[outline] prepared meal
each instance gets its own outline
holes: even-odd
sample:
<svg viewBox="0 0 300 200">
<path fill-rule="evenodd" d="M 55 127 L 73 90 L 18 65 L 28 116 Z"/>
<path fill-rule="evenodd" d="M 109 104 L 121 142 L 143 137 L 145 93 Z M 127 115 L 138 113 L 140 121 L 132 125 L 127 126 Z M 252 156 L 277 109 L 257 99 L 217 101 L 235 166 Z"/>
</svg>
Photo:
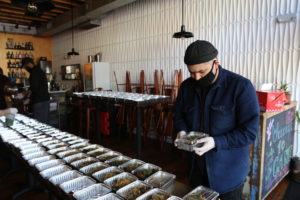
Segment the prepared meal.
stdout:
<svg viewBox="0 0 300 200">
<path fill-rule="evenodd" d="M 99 148 L 101 148 L 101 146 L 100 145 L 92 144 L 94 145 L 89 145 L 85 147 L 80 149 L 83 153 L 87 153 L 91 151 L 93 151 Z"/>
<path fill-rule="evenodd" d="M 94 158 L 90 157 L 89 157 L 87 158 L 86 158 L 72 162 L 71 165 L 76 168 L 79 169 L 94 163 L 98 161 Z"/>
<path fill-rule="evenodd" d="M 104 161 L 109 160 L 116 157 L 121 155 L 120 153 L 112 151 L 110 151 L 102 155 L 98 156 L 97 155 L 97 159 L 98 159 L 103 162 L 106 162 Z"/>
<path fill-rule="evenodd" d="M 71 195 L 73 195 L 74 192 L 81 190 L 90 186 L 97 183 L 93 180 L 93 179 L 87 176 L 83 176 L 76 178 L 72 180 L 67 181 L 61 184 L 60 183 L 60 188 L 65 192 Z"/>
<path fill-rule="evenodd" d="M 120 168 L 127 172 L 131 172 L 135 169 L 139 167 L 144 164 L 146 163 L 142 161 L 137 159 L 133 159 L 119 166 L 119 168 Z"/>
<path fill-rule="evenodd" d="M 132 171 L 133 174 L 138 177 L 138 178 L 143 180 L 147 178 L 153 174 L 159 171 L 160 169 L 161 171 L 161 168 L 155 165 L 148 163 L 145 164 L 136 169 Z"/>
<path fill-rule="evenodd" d="M 93 200 L 99 197 L 103 196 L 111 191 L 106 185 L 100 183 L 98 184 L 94 184 L 86 188 L 81 190 L 74 193 L 74 198 L 78 200 L 87 200 L 85 199 Z"/>
<path fill-rule="evenodd" d="M 176 177 L 175 175 L 162 171 L 159 171 L 157 172 L 146 179 L 145 182 L 153 186 L 154 187 L 164 189 L 168 189 L 173 183 Z"/>
<path fill-rule="evenodd" d="M 73 171 L 67 171 L 61 174 L 51 177 L 49 180 L 51 182 L 55 185 L 59 185 L 65 182 L 82 176 L 82 174 L 75 170 L 71 170 Z"/>
<path fill-rule="evenodd" d="M 118 190 L 116 193 L 122 197 L 127 200 L 135 200 L 135 199 L 151 189 L 151 186 L 139 180 L 137 180 Z"/>
<path fill-rule="evenodd" d="M 70 149 L 72 150 L 69 150 L 57 153 L 57 156 L 61 158 L 67 157 L 73 155 L 80 153 L 78 150 Z"/>
<path fill-rule="evenodd" d="M 78 149 L 83 148 L 89 145 L 87 142 L 79 142 L 81 143 L 77 143 L 70 146 L 70 148 Z"/>
<path fill-rule="evenodd" d="M 203 186 L 198 186 L 200 187 L 197 187 L 193 190 L 187 194 L 182 198 L 185 200 L 216 200 L 219 195 L 220 194 L 210 189 Z"/>
<path fill-rule="evenodd" d="M 153 189 L 152 189 L 145 193 L 136 199 L 139 200 L 167 200 L 171 195 L 165 191 L 157 188 Z"/>
<path fill-rule="evenodd" d="M 69 150 L 68 147 L 59 147 L 61 148 L 57 148 L 49 150 L 48 149 L 48 153 L 52 154 L 56 154 L 61 152 Z"/>
<path fill-rule="evenodd" d="M 109 167 L 108 165 L 100 162 L 95 162 L 97 163 L 94 163 L 90 165 L 84 167 L 80 169 L 80 171 L 88 175 L 91 175 L 97 172 Z"/>
<path fill-rule="evenodd" d="M 118 166 L 123 164 L 129 161 L 131 158 L 124 156 L 120 156 L 116 157 L 106 161 L 104 162 L 107 163 L 109 165 L 114 166 Z"/>
<path fill-rule="evenodd" d="M 62 142 L 59 143 L 48 145 L 46 147 L 51 150 L 52 149 L 63 147 L 66 147 L 68 145 L 66 143 Z"/>
<path fill-rule="evenodd" d="M 188 151 L 193 151 L 193 149 L 195 146 L 196 145 L 200 145 L 202 144 L 197 144 L 197 140 L 209 136 L 206 134 L 201 132 L 197 132 L 191 131 L 193 132 L 190 132 L 186 135 L 179 139 L 177 139 L 175 140 L 175 144 L 176 144 L 178 149 L 180 149 Z"/>
<path fill-rule="evenodd" d="M 88 155 L 94 157 L 96 157 L 104 154 L 110 151 L 111 150 L 102 147 L 100 148 L 98 148 L 92 151 L 87 152 Z"/>
<path fill-rule="evenodd" d="M 119 174 L 108 179 L 104 181 L 104 184 L 109 185 L 112 190 L 116 191 L 121 188 L 137 180 L 137 178 L 131 174 L 126 172 L 122 172 L 124 173 Z"/>
<path fill-rule="evenodd" d="M 76 153 L 78 154 L 71 155 L 63 158 L 64 161 L 68 163 L 70 163 L 81 160 L 87 158 L 87 155 L 82 153 Z"/>
<path fill-rule="evenodd" d="M 67 142 L 67 143 L 71 145 L 75 145 L 81 143 L 88 143 L 88 140 L 87 139 L 79 138 L 80 139 L 71 140 Z M 75 147 L 78 148 L 83 148 L 87 146 L 82 146 L 84 147 Z"/>
<path fill-rule="evenodd" d="M 97 172 L 92 175 L 94 178 L 101 182 L 103 182 L 107 179 L 117 175 L 123 172 L 123 171 L 118 168 L 114 166 L 110 167 L 109 167 Z"/>
</svg>

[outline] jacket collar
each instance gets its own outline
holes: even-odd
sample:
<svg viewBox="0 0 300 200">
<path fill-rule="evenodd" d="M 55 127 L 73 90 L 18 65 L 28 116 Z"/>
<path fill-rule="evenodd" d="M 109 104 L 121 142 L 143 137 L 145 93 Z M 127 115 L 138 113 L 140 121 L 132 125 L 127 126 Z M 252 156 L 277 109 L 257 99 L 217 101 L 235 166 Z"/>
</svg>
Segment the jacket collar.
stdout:
<svg viewBox="0 0 300 200">
<path fill-rule="evenodd" d="M 227 74 L 225 69 L 222 68 L 220 64 L 219 66 L 219 72 L 218 77 L 216 81 L 211 89 L 216 89 L 214 88 L 222 87 L 226 88 L 227 86 L 227 80 L 226 76 L 227 78 L 226 74 Z"/>
</svg>

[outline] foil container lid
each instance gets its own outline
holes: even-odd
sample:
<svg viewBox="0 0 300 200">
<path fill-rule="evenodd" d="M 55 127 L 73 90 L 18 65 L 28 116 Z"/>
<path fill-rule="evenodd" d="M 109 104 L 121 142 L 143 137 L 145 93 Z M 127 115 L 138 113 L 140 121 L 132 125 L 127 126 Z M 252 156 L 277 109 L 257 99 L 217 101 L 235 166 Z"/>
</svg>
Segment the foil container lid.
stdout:
<svg viewBox="0 0 300 200">
<path fill-rule="evenodd" d="M 145 164 L 132 171 L 133 174 L 138 177 L 138 178 L 143 180 L 147 178 L 158 171 L 162 170 L 161 169 L 161 168 L 155 165 L 148 163 Z"/>
<path fill-rule="evenodd" d="M 167 192 L 161 189 L 155 188 L 153 189 L 152 189 L 142 195 L 137 198 L 137 200 L 142 200 L 155 199 L 166 200 L 170 197 L 172 196 Z"/>
<path fill-rule="evenodd" d="M 51 177 L 49 180 L 51 182 L 55 185 L 59 185 L 65 182 L 82 176 L 82 174 L 75 170 L 71 170 L 73 171 L 67 171 L 61 174 Z"/>
<path fill-rule="evenodd" d="M 94 178 L 101 182 L 103 182 L 107 179 L 117 175 L 123 172 L 122 170 L 114 166 L 110 167 L 109 167 L 97 172 L 91 175 L 94 177 Z"/>
<path fill-rule="evenodd" d="M 63 161 L 59 159 L 55 159 L 51 160 L 37 164 L 34 166 L 40 171 L 42 171 L 52 167 L 56 166 L 60 164 L 63 164 Z"/>
<path fill-rule="evenodd" d="M 188 200 L 193 198 L 194 197 L 199 198 L 197 199 L 202 198 L 208 200 L 216 200 L 218 198 L 219 194 L 219 193 L 208 188 L 203 186 L 199 186 L 197 187 L 183 197 L 183 200 Z"/>
<path fill-rule="evenodd" d="M 47 155 L 47 156 L 40 157 L 31 159 L 32 160 L 28 160 L 28 162 L 31 166 L 41 163 L 51 160 L 55 159 L 55 157 L 51 155 Z"/>
<path fill-rule="evenodd" d="M 69 150 L 57 153 L 57 156 L 61 158 L 67 157 L 73 155 L 80 153 L 78 150 L 70 149 L 72 150 Z"/>
<path fill-rule="evenodd" d="M 170 186 L 171 186 L 174 181 L 176 177 L 174 174 L 171 174 L 167 172 L 161 171 L 159 171 L 157 172 L 146 179 L 145 178 L 145 182 L 154 187 L 165 189 L 166 189 Z"/>
<path fill-rule="evenodd" d="M 131 172 L 135 169 L 143 165 L 144 163 L 145 165 L 145 162 L 137 159 L 133 159 L 119 166 L 119 168 L 123 169 L 124 171 Z"/>
<path fill-rule="evenodd" d="M 111 191 L 109 187 L 103 184 L 99 183 L 100 184 L 94 184 L 86 188 L 81 190 L 74 193 L 74 198 L 78 200 L 84 200 L 89 199 L 89 200 L 93 199 L 97 199 L 99 197 L 103 196 L 107 194 Z"/>
<path fill-rule="evenodd" d="M 138 180 L 135 181 L 118 190 L 116 193 L 124 198 L 124 199 L 129 200 L 134 200 L 143 194 L 151 189 L 151 186 L 142 181 Z"/>
<path fill-rule="evenodd" d="M 71 168 L 65 165 L 57 165 L 59 166 L 52 167 L 42 171 L 40 173 L 43 178 L 48 179 L 54 176 L 58 175 L 67 171 L 71 171 Z"/>
<path fill-rule="evenodd" d="M 98 160 L 94 158 L 90 157 L 82 159 L 69 163 L 72 165 L 72 166 L 78 169 L 79 169 L 94 163 L 97 162 L 98 162 Z"/>
<path fill-rule="evenodd" d="M 92 164 L 91 164 L 82 168 L 80 168 L 80 171 L 90 176 L 95 173 L 109 167 L 110 166 L 101 162 L 97 162 Z"/>
<path fill-rule="evenodd" d="M 43 151 L 38 150 L 40 151 L 37 151 L 33 153 L 28 154 L 23 156 L 23 159 L 27 160 L 31 160 L 32 159 L 41 157 L 49 155 L 47 152 L 42 150 Z"/>
<path fill-rule="evenodd" d="M 127 172 L 123 172 L 104 181 L 104 184 L 108 185 L 112 190 L 116 191 L 125 186 L 137 180 L 137 177 L 136 177 L 131 174 Z"/>
<path fill-rule="evenodd" d="M 87 176 L 83 176 L 76 178 L 72 180 L 67 181 L 61 184 L 60 183 L 60 188 L 65 192 L 71 195 L 73 195 L 74 192 L 81 190 L 90 186 L 97 183 L 93 180 L 93 179 Z"/>
<path fill-rule="evenodd" d="M 106 160 L 105 163 L 111 166 L 119 166 L 129 161 L 130 159 L 131 161 L 131 158 L 126 156 L 122 156 L 124 155 L 113 158 L 109 160 Z"/>
<path fill-rule="evenodd" d="M 63 159 L 65 162 L 70 163 L 80 160 L 87 158 L 87 155 L 83 153 L 76 153 L 76 154 L 65 157 Z"/>
</svg>

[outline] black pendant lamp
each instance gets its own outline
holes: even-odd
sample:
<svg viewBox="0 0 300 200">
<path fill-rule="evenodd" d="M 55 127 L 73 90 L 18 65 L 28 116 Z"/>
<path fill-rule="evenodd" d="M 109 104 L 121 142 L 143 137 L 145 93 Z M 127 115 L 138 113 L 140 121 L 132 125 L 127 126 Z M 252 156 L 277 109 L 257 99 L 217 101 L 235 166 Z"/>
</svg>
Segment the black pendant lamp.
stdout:
<svg viewBox="0 0 300 200">
<path fill-rule="evenodd" d="M 71 11 L 72 17 L 72 50 L 66 54 L 69 56 L 74 56 L 79 55 L 79 53 L 75 51 L 74 46 L 74 24 L 73 9 L 74 8 L 73 6 Z"/>
<path fill-rule="evenodd" d="M 190 38 L 194 36 L 193 33 L 189 32 L 186 32 L 185 29 L 185 25 L 183 24 L 184 22 L 184 0 L 182 0 L 182 23 L 180 32 L 177 32 L 173 34 L 173 38 L 179 38 L 183 39 L 186 38 Z"/>
</svg>

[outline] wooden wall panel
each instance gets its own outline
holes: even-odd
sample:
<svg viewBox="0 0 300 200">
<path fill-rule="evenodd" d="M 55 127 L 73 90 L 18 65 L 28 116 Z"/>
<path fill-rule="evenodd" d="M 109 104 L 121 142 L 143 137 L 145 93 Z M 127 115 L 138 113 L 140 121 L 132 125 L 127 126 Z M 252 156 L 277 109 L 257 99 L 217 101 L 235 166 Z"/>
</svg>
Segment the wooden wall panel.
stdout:
<svg viewBox="0 0 300 200">
<path fill-rule="evenodd" d="M 41 56 L 46 57 L 49 59 L 47 60 L 52 60 L 52 38 L 50 37 L 38 37 L 30 35 L 12 34 L 4 33 L 0 33 L 0 66 L 3 70 L 5 75 L 7 75 L 8 71 L 7 66 L 8 59 L 7 61 L 6 56 L 7 51 L 12 51 L 10 50 L 6 50 L 6 44 L 7 38 L 11 38 L 16 42 L 33 42 L 34 51 L 32 51 L 36 63 L 38 61 Z M 14 54 L 16 53 L 14 52 L 20 52 L 17 50 L 13 50 Z"/>
</svg>

